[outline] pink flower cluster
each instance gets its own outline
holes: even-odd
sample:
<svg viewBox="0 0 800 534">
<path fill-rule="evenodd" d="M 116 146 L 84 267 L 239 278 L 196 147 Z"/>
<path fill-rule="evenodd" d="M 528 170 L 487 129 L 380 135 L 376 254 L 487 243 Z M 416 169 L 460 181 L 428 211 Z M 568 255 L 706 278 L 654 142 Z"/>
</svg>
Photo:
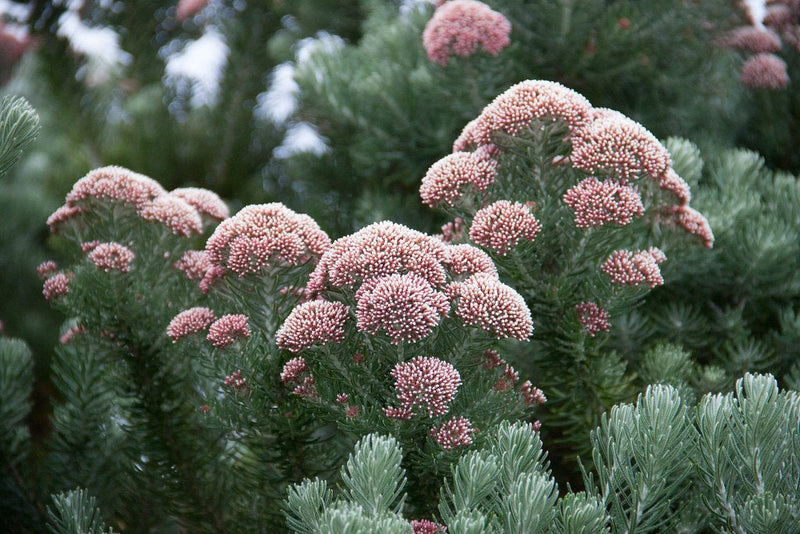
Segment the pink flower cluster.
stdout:
<svg viewBox="0 0 800 534">
<path fill-rule="evenodd" d="M 431 61 L 447 66 L 452 54 L 467 58 L 475 53 L 479 45 L 486 51 L 494 56 L 510 44 L 511 24 L 505 16 L 493 10 L 483 3 L 475 0 L 453 0 L 439 6 L 423 31 L 423 45 Z"/>
<path fill-rule="evenodd" d="M 530 406 L 535 405 L 541 405 L 547 402 L 547 398 L 542 390 L 533 386 L 531 382 L 528 380 L 521 385 L 520 389 L 522 397 L 526 404 Z M 538 431 L 538 428 L 534 429 Z"/>
<path fill-rule="evenodd" d="M 593 337 L 600 332 L 608 332 L 611 326 L 609 313 L 603 308 L 594 302 L 583 302 L 575 306 L 579 316 L 579 321 L 583 328 Z"/>
<path fill-rule="evenodd" d="M 414 273 L 388 275 L 366 281 L 356 293 L 357 307 L 356 313 L 359 330 L 372 334 L 384 331 L 394 343 L 418 341 L 428 336 L 439 323 L 443 316 L 447 316 L 451 305 L 444 293 L 434 290 L 426 280 Z"/>
<path fill-rule="evenodd" d="M 237 370 L 237 371 L 226 377 L 224 382 L 226 387 L 230 387 L 239 394 L 245 396 L 250 393 L 250 387 L 241 370 Z"/>
<path fill-rule="evenodd" d="M 227 219 L 230 215 L 228 207 L 220 198 L 217 194 L 207 189 L 194 187 L 186 187 L 172 190 L 170 194 L 179 198 L 195 208 L 201 215 L 220 221 Z"/>
<path fill-rule="evenodd" d="M 700 237 L 707 248 L 713 248 L 714 238 L 713 232 L 705 216 L 687 205 L 670 207 L 668 214 L 672 215 L 674 222 L 688 233 Z"/>
<path fill-rule="evenodd" d="M 345 323 L 349 314 L 349 307 L 339 302 L 331 302 L 323 300 L 313 300 L 301 304 L 294 308 L 276 334 L 276 341 L 279 348 L 296 353 L 317 344 L 325 344 L 330 342 L 339 343 L 345 338 Z"/>
<path fill-rule="evenodd" d="M 462 282 L 454 282 L 447 288 L 450 298 L 456 302 L 455 315 L 462 319 L 464 324 L 481 328 L 497 338 L 511 337 L 522 340 L 527 340 L 533 332 L 533 324 L 529 309 L 521 295 L 491 275 L 479 273 L 471 276 Z"/>
<path fill-rule="evenodd" d="M 205 213 L 216 219 L 227 217 L 227 208 L 213 192 L 198 188 L 185 188 L 169 193 L 155 180 L 121 167 L 109 166 L 93 170 L 76 182 L 66 197 L 66 203 L 49 217 L 47 222 L 53 233 L 57 233 L 64 223 L 75 220 L 78 215 L 91 211 L 97 207 L 98 201 L 124 204 L 132 207 L 137 215 L 148 221 L 163 223 L 172 233 L 186 237 L 203 232 L 201 213 Z"/>
<path fill-rule="evenodd" d="M 468 276 L 473 274 L 482 273 L 491 275 L 497 278 L 497 269 L 494 263 L 486 253 L 476 247 L 466 244 L 452 245 L 447 248 L 447 257 L 445 262 L 454 276 Z"/>
<path fill-rule="evenodd" d="M 43 288 L 43 296 L 49 301 L 65 296 L 69 293 L 70 280 L 70 276 L 60 272 L 50 276 L 44 281 Z"/>
<path fill-rule="evenodd" d="M 135 253 L 127 247 L 115 242 L 110 242 L 106 243 L 100 243 L 93 247 L 87 257 L 100 269 L 107 272 L 114 270 L 124 273 L 128 272 L 131 264 L 135 258 Z"/>
<path fill-rule="evenodd" d="M 491 249 L 504 256 L 522 240 L 533 241 L 541 230 L 541 226 L 526 204 L 515 203 L 505 200 L 500 200 L 478 211 L 475 215 L 469 233 L 470 238 L 475 244 Z"/>
<path fill-rule="evenodd" d="M 208 341 L 218 348 L 224 348 L 231 345 L 240 339 L 249 337 L 250 333 L 247 316 L 242 314 L 229 314 L 221 317 L 211 324 L 207 336 Z"/>
<path fill-rule="evenodd" d="M 412 520 L 411 523 L 413 531 L 413 534 L 446 534 L 447 530 L 445 526 L 426 519 L 421 519 L 419 520 Z"/>
<path fill-rule="evenodd" d="M 318 395 L 315 378 L 310 371 L 304 358 L 300 357 L 295 357 L 286 362 L 280 375 L 282 382 L 288 386 L 294 386 L 292 393 L 303 398 L 310 399 L 316 399 Z"/>
<path fill-rule="evenodd" d="M 423 278 L 433 287 L 440 287 L 445 283 L 447 276 L 443 263 L 447 255 L 447 245 L 435 238 L 402 225 L 386 221 L 372 224 L 353 234 L 338 239 L 322 257 L 310 278 L 307 289 L 311 296 L 330 288 L 353 288 L 367 280 L 393 274 L 412 272 Z"/>
<path fill-rule="evenodd" d="M 59 339 L 60 343 L 65 345 L 70 343 L 74 337 L 87 333 L 86 327 L 82 325 L 74 325 L 69 328 Z"/>
<path fill-rule="evenodd" d="M 424 408 L 430 418 L 446 414 L 450 409 L 449 405 L 455 397 L 458 388 L 461 384 L 460 374 L 454 366 L 440 359 L 431 357 L 417 357 L 409 361 L 397 364 L 391 372 L 397 391 L 397 397 L 402 405 L 398 408 L 388 408 L 384 410 L 387 416 L 393 418 L 407 419 L 415 415 L 415 408 Z"/>
<path fill-rule="evenodd" d="M 184 272 L 188 279 L 197 282 L 203 280 L 212 265 L 206 251 L 188 250 L 182 256 L 179 260 L 174 263 L 174 267 Z"/>
<path fill-rule="evenodd" d="M 472 436 L 476 431 L 469 420 L 462 416 L 450 419 L 438 428 L 434 427 L 431 432 L 438 444 L 445 450 L 452 450 L 458 447 L 468 446 L 472 444 Z"/>
<path fill-rule="evenodd" d="M 48 260 L 40 264 L 37 268 L 37 273 L 41 280 L 45 280 L 54 274 L 58 272 L 58 266 L 56 262 L 52 260 Z"/>
<path fill-rule="evenodd" d="M 395 344 L 417 342 L 429 336 L 458 300 L 463 324 L 479 327 L 499 337 L 528 337 L 532 328 L 530 313 L 522 299 L 514 290 L 498 282 L 496 268 L 486 253 L 469 245 L 449 245 L 436 238 L 390 222 L 374 224 L 334 242 L 322 257 L 311 276 L 305 291 L 306 298 L 315 299 L 296 308 L 279 331 L 279 346 L 297 352 L 319 342 L 342 340 L 347 313 L 343 312 L 333 322 L 322 322 L 304 315 L 307 308 L 321 309 L 338 306 L 345 310 L 343 303 L 336 305 L 326 300 L 329 295 L 338 300 L 349 293 L 356 302 L 355 314 L 359 331 L 372 335 L 385 334 Z M 478 284 L 470 282 L 477 274 L 495 282 Z M 463 294 L 458 291 L 459 284 L 467 284 Z M 521 318 L 521 323 L 511 324 Z"/>
<path fill-rule="evenodd" d="M 575 212 L 575 223 L 578 228 L 585 228 L 610 224 L 623 226 L 628 224 L 636 217 L 644 215 L 644 209 L 640 195 L 633 187 L 621 184 L 613 180 L 600 181 L 596 178 L 591 177 L 583 180 L 568 190 L 563 197 L 563 201 Z"/>
<path fill-rule="evenodd" d="M 741 69 L 741 79 L 745 86 L 751 89 L 759 89 L 778 90 L 785 89 L 790 81 L 787 70 L 787 65 L 783 59 L 771 53 L 760 53 L 752 56 L 746 60 Z"/>
<path fill-rule="evenodd" d="M 754 53 L 767 53 L 776 52 L 780 50 L 782 46 L 781 40 L 777 33 L 767 28 L 748 25 L 736 28 L 721 37 L 717 42 L 720 46 L 728 48 Z"/>
<path fill-rule="evenodd" d="M 297 265 L 321 256 L 330 245 L 330 239 L 311 217 L 296 213 L 279 203 L 246 206 L 234 216 L 220 223 L 206 243 L 206 250 L 212 263 L 243 276 L 249 273 L 256 273 L 271 265 Z"/>
<path fill-rule="evenodd" d="M 167 335 L 175 342 L 191 334 L 202 332 L 207 330 L 216 319 L 215 314 L 212 310 L 206 307 L 194 307 L 183 311 L 176 315 L 170 322 L 166 330 Z"/>
<path fill-rule="evenodd" d="M 435 207 L 441 204 L 452 206 L 471 188 L 479 192 L 485 191 L 494 181 L 497 167 L 497 163 L 487 155 L 484 150 L 474 152 L 456 152 L 442 158 L 430 167 L 422 181 L 420 193 L 423 203 L 431 207 Z"/>
<path fill-rule="evenodd" d="M 453 151 L 464 151 L 491 144 L 494 132 L 503 132 L 515 136 L 531 125 L 532 121 L 539 119 L 547 121 L 563 120 L 573 131 L 589 124 L 593 118 L 593 108 L 587 99 L 578 93 L 555 82 L 538 80 L 528 80 L 513 86 L 497 97 L 485 107 L 479 117 L 467 124 L 453 146 Z"/>
<path fill-rule="evenodd" d="M 624 183 L 635 178 L 646 176 L 657 180 L 671 168 L 671 160 L 669 154 L 653 134 L 640 124 L 615 111 L 602 109 L 594 111 L 596 118 L 591 123 L 577 131 L 573 140 L 573 148 L 570 158 L 573 167 L 592 173 L 600 171 L 614 171 L 614 177 Z"/>
<path fill-rule="evenodd" d="M 617 250 L 608 258 L 601 268 L 604 272 L 610 276 L 613 283 L 620 285 L 635 286 L 646 282 L 651 288 L 662 285 L 664 281 L 658 265 L 667 259 L 661 250 L 653 246 L 649 250 L 642 250 L 635 252 L 627 250 Z"/>
</svg>

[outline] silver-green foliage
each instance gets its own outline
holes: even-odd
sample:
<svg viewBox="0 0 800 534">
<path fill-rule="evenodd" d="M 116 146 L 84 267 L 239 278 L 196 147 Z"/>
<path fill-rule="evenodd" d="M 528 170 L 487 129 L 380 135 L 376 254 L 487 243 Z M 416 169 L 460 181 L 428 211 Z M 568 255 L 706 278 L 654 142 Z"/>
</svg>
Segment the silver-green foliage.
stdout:
<svg viewBox="0 0 800 534">
<path fill-rule="evenodd" d="M 700 436 L 696 461 L 702 484 L 703 498 L 713 515 L 717 526 L 727 531 L 739 533 L 751 532 L 791 533 L 800 530 L 800 395 L 795 391 L 779 391 L 775 379 L 768 375 L 748 375 L 737 381 L 734 393 L 707 395 L 700 401 L 696 411 L 696 421 Z"/>
<path fill-rule="evenodd" d="M 33 142 L 39 133 L 39 116 L 25 98 L 12 96 L 9 95 L 0 100 L 0 177 L 4 176 Z"/>
<path fill-rule="evenodd" d="M 30 434 L 24 420 L 30 411 L 31 407 L 30 397 L 33 387 L 33 374 L 34 366 L 31 352 L 27 345 L 21 340 L 9 338 L 0 338 L 0 457 L 13 466 L 24 460 L 27 451 Z"/>
<path fill-rule="evenodd" d="M 539 435 L 528 424 L 504 422 L 485 434 L 483 441 L 454 465 L 440 492 L 439 515 L 448 533 L 529 533 L 560 534 L 676 532 L 693 531 L 800 533 L 800 395 L 795 391 L 779 391 L 773 376 L 748 374 L 737 381 L 734 393 L 705 395 L 693 409 L 672 385 L 653 384 L 632 404 L 615 405 L 591 436 L 595 472 L 585 475 L 586 492 L 558 494 L 558 486 L 550 472 Z M 401 449 L 393 439 L 369 435 L 358 444 L 343 473 L 346 488 L 335 502 L 324 483 L 307 481 L 289 489 L 289 527 L 296 532 L 368 532 L 370 528 L 388 532 L 409 532 L 401 505 L 390 507 L 400 496 L 404 474 L 399 465 Z M 366 496 L 385 495 L 380 503 Z"/>
<path fill-rule="evenodd" d="M 83 489 L 77 489 L 55 495 L 53 499 L 53 507 L 47 509 L 50 521 L 50 530 L 55 534 L 113 534 L 113 529 L 105 529 L 98 509 L 96 505 L 96 499 Z"/>
</svg>

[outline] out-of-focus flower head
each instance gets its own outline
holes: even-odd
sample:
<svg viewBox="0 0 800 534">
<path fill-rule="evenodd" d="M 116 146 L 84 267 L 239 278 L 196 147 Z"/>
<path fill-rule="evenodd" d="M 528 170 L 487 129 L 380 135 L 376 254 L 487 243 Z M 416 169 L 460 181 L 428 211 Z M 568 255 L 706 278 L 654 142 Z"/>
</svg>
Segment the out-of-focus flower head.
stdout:
<svg viewBox="0 0 800 534">
<path fill-rule="evenodd" d="M 423 31 L 423 45 L 430 60 L 445 66 L 449 63 L 450 59 L 453 54 L 463 57 L 468 57 L 474 54 L 479 47 L 494 56 L 510 44 L 511 24 L 505 16 L 481 2 L 474 0 L 453 0 L 438 7 Z"/>
</svg>

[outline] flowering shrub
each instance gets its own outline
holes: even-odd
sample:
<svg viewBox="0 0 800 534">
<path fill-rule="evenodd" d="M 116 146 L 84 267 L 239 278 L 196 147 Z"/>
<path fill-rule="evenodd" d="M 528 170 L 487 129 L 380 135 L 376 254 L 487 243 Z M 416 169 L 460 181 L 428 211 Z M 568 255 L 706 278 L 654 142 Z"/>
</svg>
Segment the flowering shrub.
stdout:
<svg viewBox="0 0 800 534">
<path fill-rule="evenodd" d="M 512 86 L 487 105 L 478 117 L 468 123 L 454 143 L 452 153 L 431 166 L 419 189 L 423 203 L 446 211 L 455 221 L 443 229 L 443 238 L 454 243 L 475 244 L 495 260 L 500 278 L 514 280 L 515 297 L 507 301 L 502 291 L 488 289 L 498 278 L 480 274 L 450 287 L 450 297 L 458 297 L 454 313 L 468 324 L 481 323 L 484 330 L 509 334 L 512 328 L 527 329 L 525 318 L 509 310 L 529 306 L 534 319 L 541 318 L 541 327 L 533 331 L 532 341 L 543 352 L 533 361 L 520 354 L 520 368 L 537 377 L 537 385 L 551 391 L 553 423 L 544 425 L 545 434 L 556 426 L 586 425 L 587 430 L 596 424 L 595 401 L 581 397 L 594 386 L 579 386 L 601 367 L 615 375 L 617 400 L 624 400 L 630 379 L 623 362 L 599 356 L 599 348 L 614 327 L 616 314 L 625 313 L 650 290 L 665 283 L 660 267 L 670 254 L 697 243 L 712 248 L 714 239 L 708 220 L 692 207 L 689 186 L 673 168 L 670 153 L 645 127 L 615 110 L 593 107 L 584 96 L 553 81 L 529 80 Z M 475 306 L 471 292 L 477 287 L 494 295 L 490 302 L 506 302 L 503 314 L 495 314 L 487 304 Z M 497 319 L 476 319 L 483 314 L 493 314 Z M 559 361 L 559 367 L 541 363 Z"/>
</svg>

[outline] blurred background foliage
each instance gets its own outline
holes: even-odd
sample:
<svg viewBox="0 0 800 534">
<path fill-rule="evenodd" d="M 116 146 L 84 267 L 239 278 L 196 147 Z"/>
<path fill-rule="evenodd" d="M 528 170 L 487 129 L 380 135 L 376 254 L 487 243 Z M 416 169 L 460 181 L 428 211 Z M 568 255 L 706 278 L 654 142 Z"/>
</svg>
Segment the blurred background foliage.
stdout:
<svg viewBox="0 0 800 534">
<path fill-rule="evenodd" d="M 697 388 L 730 387 L 732 378 L 749 369 L 779 368 L 785 385 L 800 386 L 800 367 L 795 363 L 800 337 L 800 284 L 797 280 L 800 153 L 797 149 L 800 111 L 800 59 L 797 44 L 786 42 L 780 52 L 791 81 L 787 91 L 747 90 L 738 73 L 746 55 L 716 45 L 721 35 L 750 21 L 733 0 L 558 0 L 494 0 L 488 3 L 512 21 L 511 45 L 496 58 L 485 54 L 453 59 L 446 68 L 428 60 L 420 34 L 435 8 L 433 2 L 389 0 L 214 0 L 209 1 L 7 0 L 0 2 L 0 76 L 5 94 L 25 95 L 42 120 L 39 140 L 0 183 L 0 313 L 4 335 L 24 339 L 33 351 L 37 379 L 31 428 L 35 444 L 47 433 L 48 372 L 52 347 L 58 342 L 60 321 L 43 298 L 35 266 L 59 253 L 48 240 L 45 221 L 77 179 L 96 166 L 119 164 L 159 180 L 165 187 L 198 186 L 216 191 L 235 210 L 246 204 L 275 201 L 311 215 L 334 238 L 377 220 L 388 219 L 434 233 L 445 219 L 420 204 L 418 185 L 430 165 L 449 152 L 458 133 L 492 98 L 517 81 L 533 78 L 555 80 L 584 94 L 594 106 L 613 108 L 640 122 L 661 139 L 677 135 L 695 143 L 682 175 L 692 184 L 698 209 L 708 217 L 718 237 L 716 250 L 691 252 L 665 270 L 667 284 L 651 296 L 652 308 L 632 312 L 615 325 L 610 347 L 631 360 L 641 359 L 642 376 L 660 376 L 645 356 L 659 339 L 679 343 L 705 366 Z M 94 35 L 94 49 L 81 36 Z"/>
</svg>

